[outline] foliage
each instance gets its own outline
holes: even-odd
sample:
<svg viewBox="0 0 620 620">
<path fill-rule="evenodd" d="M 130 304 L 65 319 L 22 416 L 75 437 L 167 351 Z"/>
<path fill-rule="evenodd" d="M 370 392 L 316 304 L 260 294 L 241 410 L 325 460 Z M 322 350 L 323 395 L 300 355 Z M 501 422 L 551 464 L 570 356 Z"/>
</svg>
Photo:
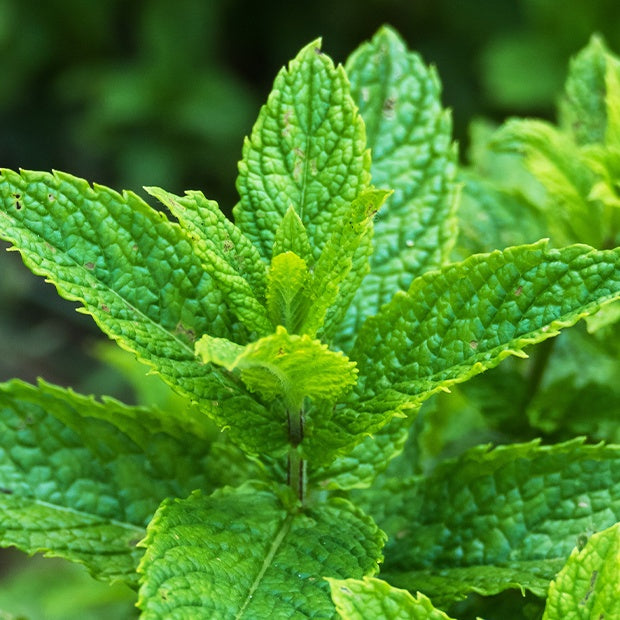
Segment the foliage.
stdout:
<svg viewBox="0 0 620 620">
<path fill-rule="evenodd" d="M 536 121 L 511 121 L 492 138 L 492 148 L 510 151 L 497 157 L 481 146 L 474 169 L 458 172 L 449 113 L 441 107 L 438 76 L 386 26 L 351 55 L 345 66 L 335 66 L 314 40 L 281 70 L 242 151 L 233 221 L 199 191 L 177 195 L 153 186 L 146 190 L 170 212 L 156 211 L 134 192 L 119 193 L 68 174 L 3 170 L 0 179 L 0 235 L 20 252 L 26 265 L 94 319 L 101 330 L 177 392 L 177 400 L 161 398 L 166 407 L 125 405 L 109 397 L 98 400 L 40 381 L 36 386 L 15 380 L 0 385 L 0 539 L 2 544 L 82 563 L 97 578 L 134 588 L 142 618 L 447 617 L 458 602 L 475 592 L 487 601 L 514 588 L 548 601 L 545 617 L 580 616 L 583 598 L 594 612 L 611 604 L 617 591 L 617 523 L 620 518 L 620 460 L 618 446 L 565 437 L 555 443 L 523 442 L 514 428 L 584 430 L 592 438 L 608 440 L 618 408 L 612 381 L 619 313 L 620 269 L 619 227 L 620 65 L 597 38 L 572 64 L 559 127 Z M 550 340 L 585 317 L 594 337 L 571 340 L 597 374 L 598 411 L 584 416 L 591 392 L 562 369 L 569 354 L 549 351 Z M 444 459 L 449 437 L 461 430 L 460 412 L 503 428 L 506 446 L 479 445 Z M 546 393 L 564 394 L 574 414 L 565 422 L 550 399 L 552 414 L 544 415 Z M 503 221 L 521 221 L 534 238 L 519 238 L 519 230 L 502 231 Z M 535 352 L 531 373 L 522 375 L 525 350 Z M 456 392 L 456 408 L 445 410 L 449 390 Z M 465 208 L 456 211 L 462 183 Z"/>
</svg>

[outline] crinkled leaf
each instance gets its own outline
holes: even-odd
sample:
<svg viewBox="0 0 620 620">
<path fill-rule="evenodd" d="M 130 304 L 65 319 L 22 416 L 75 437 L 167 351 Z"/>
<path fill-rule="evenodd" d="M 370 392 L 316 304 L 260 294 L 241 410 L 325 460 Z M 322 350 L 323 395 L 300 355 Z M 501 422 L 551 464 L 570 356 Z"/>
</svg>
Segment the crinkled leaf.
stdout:
<svg viewBox="0 0 620 620">
<path fill-rule="evenodd" d="M 302 221 L 291 204 L 283 217 L 276 231 L 273 246 L 273 257 L 286 252 L 293 252 L 305 261 L 312 260 L 313 256 L 308 236 Z"/>
<path fill-rule="evenodd" d="M 331 589 L 332 597 L 340 617 L 344 620 L 366 620 L 371 617 L 375 620 L 450 620 L 446 614 L 434 607 L 430 600 L 419 591 L 414 597 L 410 592 L 392 587 L 387 582 L 374 578 L 364 578 L 363 580 L 353 579 L 328 579 Z"/>
<path fill-rule="evenodd" d="M 274 256 L 269 273 L 267 295 L 267 307 L 273 326 L 282 326 L 292 333 L 298 333 L 302 330 L 311 302 L 309 289 L 310 285 L 310 274 L 306 262 L 291 250 Z"/>
<path fill-rule="evenodd" d="M 156 187 L 148 187 L 147 191 L 163 203 L 192 236 L 193 250 L 201 259 L 206 270 L 226 297 L 230 308 L 249 330 L 263 335 L 272 329 L 263 304 L 266 285 L 266 268 L 256 248 L 220 210 L 216 202 L 206 199 L 202 193 L 197 191 L 189 191 L 183 196 L 177 196 Z"/>
<path fill-rule="evenodd" d="M 605 143 L 610 147 L 620 147 L 620 62 L 616 57 L 608 62 L 605 78 L 606 98 L 607 126 L 605 136 Z"/>
<path fill-rule="evenodd" d="M 345 339 L 349 339 L 365 316 L 373 314 L 399 290 L 406 290 L 413 278 L 425 271 L 443 264 L 447 259 L 456 235 L 454 212 L 456 201 L 456 150 L 451 142 L 451 121 L 449 113 L 441 107 L 439 80 L 434 69 L 426 67 L 419 55 L 408 51 L 405 44 L 393 30 L 383 26 L 375 36 L 352 54 L 345 65 L 351 84 L 351 90 L 366 124 L 368 144 L 372 152 L 372 179 L 375 186 L 395 189 L 375 223 L 374 250 L 371 261 L 371 272 L 364 280 L 348 316 Z"/>
<path fill-rule="evenodd" d="M 333 216 L 354 199 L 370 182 L 370 155 L 366 148 L 364 124 L 350 95 L 349 83 L 342 67 L 335 67 L 330 59 L 320 52 L 320 39 L 302 49 L 294 60 L 278 74 L 267 102 L 262 108 L 250 138 L 245 140 L 237 184 L 240 200 L 234 210 L 236 224 L 258 247 L 263 257 L 270 259 L 276 233 L 287 210 L 292 206 L 304 224 L 315 259 L 328 236 Z"/>
<path fill-rule="evenodd" d="M 204 461 L 208 451 L 208 444 L 200 427 L 188 420 L 182 425 L 181 420 L 157 415 L 147 408 L 129 407 L 111 399 L 101 402 L 42 382 L 36 387 L 16 380 L 0 385 L 0 432 L 4 444 L 0 451 L 0 538 L 3 545 L 14 545 L 30 553 L 41 551 L 85 564 L 99 578 L 134 581 L 137 562 L 142 553 L 135 545 L 144 536 L 144 528 L 164 497 L 186 494 L 196 488 L 212 486 Z"/>
<path fill-rule="evenodd" d="M 620 516 L 620 450 L 618 446 L 585 445 L 581 439 L 553 446 L 541 446 L 536 442 L 499 447 L 491 451 L 484 447 L 473 448 L 458 459 L 444 463 L 426 477 L 407 481 L 394 480 L 386 484 L 382 493 L 369 493 L 367 509 L 390 537 L 386 549 L 385 578 L 395 585 L 423 591 L 434 599 L 459 598 L 471 591 L 493 594 L 510 587 L 525 588 L 544 596 L 544 580 L 550 581 L 580 539 L 617 522 Z"/>
<path fill-rule="evenodd" d="M 334 220 L 331 233 L 316 264 L 314 272 L 314 293 L 316 301 L 312 306 L 313 314 L 309 319 L 309 333 L 325 324 L 322 329 L 323 338 L 330 340 L 338 328 L 356 293 L 363 279 L 369 271 L 369 258 L 372 254 L 373 219 L 392 191 L 370 188 L 362 193 Z"/>
<path fill-rule="evenodd" d="M 288 404 L 300 404 L 304 397 L 331 401 L 335 400 L 351 387 L 356 381 L 356 373 L 355 364 L 351 363 L 342 353 L 328 350 L 327 346 L 306 336 L 290 334 L 280 325 L 275 333 L 244 347 L 223 339 L 218 339 L 205 336 L 196 344 L 196 349 L 205 362 L 211 362 L 223 366 L 229 370 L 240 369 L 242 379 L 251 390 L 259 392 L 265 398 L 271 400 L 281 396 Z"/>
<path fill-rule="evenodd" d="M 139 606 L 143 611 L 144 620 L 178 617 L 247 618 L 337 617 L 324 577 L 344 578 L 349 577 L 359 578 L 377 573 L 384 536 L 372 521 L 347 501 L 335 499 L 300 512 L 288 512 L 276 495 L 265 488 L 254 485 L 235 489 L 226 489 L 209 497 L 196 492 L 186 500 L 165 501 L 149 526 L 145 542 L 146 552 L 139 569 L 142 574 Z"/>
<path fill-rule="evenodd" d="M 371 434 L 365 434 L 362 440 L 342 454 L 332 462 L 322 467 L 316 467 L 310 471 L 309 479 L 324 488 L 331 489 L 349 489 L 369 487 L 379 473 L 386 469 L 392 459 L 401 453 L 409 433 L 410 419 L 398 417 L 393 419 Z M 333 440 L 333 434 L 327 431 L 328 439 Z"/>
<path fill-rule="evenodd" d="M 596 310 L 603 304 L 620 298 L 620 249 L 600 252 L 579 244 L 555 251 L 541 242 L 533 245 L 516 247 L 483 255 L 475 255 L 464 261 L 424 275 L 415 280 L 407 293 L 400 293 L 375 317 L 371 317 L 362 328 L 351 358 L 358 362 L 359 380 L 350 399 L 366 403 L 376 400 L 378 408 L 382 400 L 388 407 L 414 407 L 433 394 L 495 366 L 509 355 L 524 355 L 523 348 L 556 335 L 561 328 L 569 326 Z M 409 396 L 398 404 L 398 394 Z M 394 391 L 392 402 L 384 401 Z"/>
<path fill-rule="evenodd" d="M 566 564 L 550 586 L 543 620 L 584 620 L 620 617 L 620 522 L 605 530 L 594 534 L 583 544 L 573 550 Z"/>
<path fill-rule="evenodd" d="M 214 367 L 206 368 L 194 354 L 194 341 L 205 333 L 217 336 L 240 336 L 238 327 L 224 304 L 222 294 L 194 251 L 189 235 L 132 193 L 119 194 L 102 186 L 91 187 L 83 180 L 63 173 L 15 172 L 4 170 L 0 179 L 0 236 L 9 241 L 21 252 L 25 264 L 35 273 L 54 283 L 62 296 L 81 303 L 103 331 L 154 369 L 174 388 L 193 400 L 221 426 L 227 426 L 231 435 L 249 451 L 276 451 L 286 444 L 286 435 L 273 425 L 270 412 L 240 385 Z"/>
</svg>

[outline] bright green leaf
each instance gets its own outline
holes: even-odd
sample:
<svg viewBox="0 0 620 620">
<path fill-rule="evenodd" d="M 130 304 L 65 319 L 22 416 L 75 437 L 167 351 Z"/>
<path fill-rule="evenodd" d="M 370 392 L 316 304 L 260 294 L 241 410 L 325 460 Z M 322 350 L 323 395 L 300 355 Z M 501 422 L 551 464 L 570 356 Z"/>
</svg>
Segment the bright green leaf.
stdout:
<svg viewBox="0 0 620 620">
<path fill-rule="evenodd" d="M 0 434 L 4 440 L 0 455 L 0 539 L 4 545 L 14 545 L 30 553 L 41 551 L 85 564 L 99 578 L 133 580 L 141 551 L 134 547 L 144 534 L 144 528 L 164 497 L 185 494 L 196 488 L 213 487 L 203 462 L 208 450 L 201 428 L 192 422 L 158 415 L 146 408 L 131 408 L 111 399 L 102 402 L 40 382 L 38 388 L 16 380 L 0 385 Z"/>
<path fill-rule="evenodd" d="M 553 446 L 541 446 L 536 442 L 498 447 L 491 451 L 482 446 L 471 450 L 458 459 L 441 464 L 429 476 L 408 480 L 393 480 L 385 485 L 383 493 L 369 492 L 367 509 L 390 537 L 386 549 L 385 578 L 399 587 L 423 591 L 434 599 L 459 598 L 471 591 L 493 594 L 510 587 L 526 588 L 544 596 L 544 580 L 551 580 L 580 539 L 617 522 L 620 517 L 620 450 L 618 446 L 585 445 L 581 439 Z"/>
<path fill-rule="evenodd" d="M 574 549 L 564 568 L 560 572 L 555 580 L 551 583 L 543 620 L 587 620 L 620 617 L 620 524 L 618 523 L 605 530 L 594 534 L 583 544 Z"/>
<path fill-rule="evenodd" d="M 456 203 L 456 150 L 451 142 L 451 121 L 449 113 L 441 107 L 439 80 L 434 69 L 429 69 L 418 55 L 408 51 L 405 44 L 393 30 L 383 26 L 375 36 L 352 54 L 345 65 L 351 84 L 351 90 L 366 124 L 368 140 L 372 153 L 372 179 L 375 186 L 395 189 L 375 223 L 374 252 L 371 261 L 371 272 L 365 279 L 348 316 L 347 330 L 355 330 L 365 316 L 372 315 L 399 290 L 406 290 L 414 277 L 429 269 L 440 266 L 447 260 L 456 236 L 456 221 L 454 215 Z"/>
<path fill-rule="evenodd" d="M 607 124 L 605 136 L 605 142 L 608 147 L 620 147 L 620 60 L 614 57 L 608 57 L 608 62 L 605 76 L 606 98 L 605 98 L 607 117 Z"/>
<path fill-rule="evenodd" d="M 605 75 L 610 56 L 601 37 L 593 36 L 588 45 L 577 54 L 571 61 L 563 99 L 560 106 L 562 124 L 573 136 L 578 145 L 604 143 L 607 125 L 605 98 Z"/>
<path fill-rule="evenodd" d="M 386 469 L 391 459 L 401 453 L 409 432 L 410 419 L 395 417 L 386 424 L 384 417 L 381 427 L 371 433 L 371 421 L 364 431 L 360 440 L 359 436 L 351 436 L 348 442 L 344 439 L 342 443 L 346 448 L 346 453 L 340 455 L 332 462 L 321 467 L 316 467 L 310 471 L 310 479 L 321 487 L 329 489 L 344 489 L 363 488 L 371 485 L 379 473 Z M 337 418 L 334 424 L 325 431 L 325 442 L 334 442 L 334 436 L 338 437 L 342 430 L 343 425 L 341 419 Z M 353 412 L 354 417 L 358 418 L 357 412 Z"/>
<path fill-rule="evenodd" d="M 251 390 L 259 392 L 265 399 L 272 400 L 281 396 L 289 406 L 299 406 L 304 397 L 331 401 L 335 400 L 351 387 L 356 382 L 356 373 L 355 364 L 351 363 L 342 353 L 329 351 L 327 346 L 306 336 L 290 334 L 280 325 L 274 334 L 243 347 L 222 339 L 217 339 L 206 336 L 197 343 L 196 349 L 205 362 L 212 362 L 223 366 L 229 370 L 240 369 L 242 379 Z"/>
<path fill-rule="evenodd" d="M 189 233 L 193 251 L 201 258 L 206 270 L 226 296 L 230 308 L 250 331 L 255 331 L 262 335 L 270 332 L 271 326 L 263 304 L 266 285 L 266 268 L 256 248 L 241 232 L 236 226 L 223 215 L 215 201 L 207 200 L 201 192 L 188 191 L 185 196 L 176 196 L 159 188 L 151 187 L 146 190 L 163 203 Z"/>
<path fill-rule="evenodd" d="M 312 306 L 313 314 L 309 319 L 310 325 L 308 332 L 312 333 L 325 324 L 322 330 L 323 337 L 330 340 L 340 324 L 369 268 L 369 258 L 372 254 L 373 219 L 392 191 L 370 188 L 359 195 L 334 221 L 332 229 L 314 269 L 314 293 L 315 301 Z"/>
<path fill-rule="evenodd" d="M 274 493 L 263 487 L 247 486 L 239 489 L 225 489 L 208 497 L 195 493 L 187 499 L 165 502 L 149 526 L 145 542 L 146 552 L 140 567 L 142 585 L 139 604 L 144 620 L 165 619 L 198 615 L 211 618 L 254 618 L 335 617 L 336 613 L 329 595 L 329 586 L 324 577 L 342 578 L 347 577 L 359 578 L 377 573 L 384 536 L 372 521 L 346 501 L 334 499 L 303 511 L 289 513 Z"/>
<path fill-rule="evenodd" d="M 414 407 L 433 394 L 495 366 L 510 355 L 524 356 L 523 348 L 556 335 L 560 329 L 572 325 L 601 306 L 620 297 L 620 250 L 596 251 L 587 246 L 577 245 L 558 250 L 549 249 L 544 241 L 533 245 L 516 247 L 483 255 L 475 255 L 463 262 L 426 274 L 415 280 L 407 293 L 400 293 L 375 317 L 370 318 L 362 329 L 351 358 L 358 362 L 359 380 L 350 399 L 358 398 L 360 402 L 384 401 L 392 392 L 410 396 L 400 406 L 396 395 L 388 406 Z"/>
<path fill-rule="evenodd" d="M 90 187 L 84 180 L 62 173 L 15 172 L 4 170 L 0 179 L 0 235 L 19 249 L 26 264 L 35 273 L 53 282 L 62 296 L 81 303 L 103 331 L 154 369 L 173 387 L 187 397 L 200 402 L 200 407 L 250 451 L 277 451 L 286 445 L 286 433 L 273 425 L 271 413 L 240 385 L 214 367 L 206 368 L 194 354 L 194 341 L 205 333 L 217 336 L 239 336 L 239 327 L 223 303 L 222 294 L 206 271 L 183 230 L 152 209 L 134 194 L 127 192 L 121 195 L 103 186 Z"/>
<path fill-rule="evenodd" d="M 335 67 L 330 59 L 320 51 L 320 39 L 304 48 L 277 77 L 266 105 L 262 108 L 250 138 L 245 141 L 237 184 L 240 200 L 234 210 L 236 224 L 258 247 L 263 257 L 270 259 L 276 233 L 286 212 L 292 206 L 303 223 L 316 259 L 330 229 L 332 217 L 357 197 L 370 183 L 370 155 L 366 148 L 364 124 L 350 95 L 349 83 L 342 67 Z"/>
<path fill-rule="evenodd" d="M 309 285 L 310 275 L 306 262 L 293 252 L 288 251 L 274 256 L 269 273 L 267 295 L 267 305 L 272 324 L 276 326 L 282 326 L 292 333 L 299 333 L 302 327 L 310 306 Z"/>
<path fill-rule="evenodd" d="M 273 257 L 286 252 L 292 252 L 301 258 L 305 261 L 312 261 L 313 255 L 307 233 L 302 221 L 291 204 L 284 215 L 276 231 L 273 246 Z"/>
<path fill-rule="evenodd" d="M 340 617 L 344 620 L 366 620 L 370 618 L 374 620 L 451 620 L 445 613 L 435 608 L 429 599 L 422 594 L 418 592 L 415 597 L 408 591 L 395 588 L 384 581 L 374 578 L 364 578 L 363 580 L 351 579 L 328 579 L 333 599 Z"/>
</svg>

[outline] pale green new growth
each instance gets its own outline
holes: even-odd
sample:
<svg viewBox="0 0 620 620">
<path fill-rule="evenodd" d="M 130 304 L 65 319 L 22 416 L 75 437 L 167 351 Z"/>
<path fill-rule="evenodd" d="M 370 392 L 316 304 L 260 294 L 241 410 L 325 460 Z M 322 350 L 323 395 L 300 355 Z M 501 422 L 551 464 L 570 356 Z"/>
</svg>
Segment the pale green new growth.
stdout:
<svg viewBox="0 0 620 620">
<path fill-rule="evenodd" d="M 158 188 L 151 187 L 146 190 L 165 205 L 187 231 L 195 253 L 202 259 L 204 268 L 227 296 L 232 310 L 248 329 L 263 334 L 269 333 L 271 327 L 263 305 L 266 283 L 266 269 L 255 246 L 242 234 L 238 228 L 223 215 L 214 201 L 207 200 L 202 193 L 194 191 L 187 192 L 183 197 L 175 196 Z"/>
<path fill-rule="evenodd" d="M 251 391 L 258 391 L 266 400 L 273 400 L 280 396 L 288 404 L 299 405 L 305 397 L 321 400 L 335 401 L 356 382 L 356 366 L 341 353 L 329 351 L 325 345 L 308 337 L 290 334 L 281 326 L 276 329 L 275 333 L 245 347 L 240 346 L 223 339 L 215 339 L 208 336 L 203 337 L 196 345 L 197 353 L 201 355 L 204 361 L 221 365 L 229 370 L 240 369 L 241 378 Z"/>
<path fill-rule="evenodd" d="M 427 597 L 418 592 L 414 598 L 408 591 L 392 587 L 387 583 L 378 579 L 368 578 L 363 580 L 349 579 L 338 580 L 328 578 L 331 588 L 332 597 L 341 620 L 365 620 L 371 617 L 375 620 L 451 620 L 446 614 L 435 608 Z"/>
<path fill-rule="evenodd" d="M 16 380 L 0 385 L 0 543 L 81 563 L 100 579 L 121 580 L 137 589 L 142 620 L 185 618 L 447 619 L 448 606 L 474 593 L 488 598 L 513 588 L 547 601 L 546 620 L 618 616 L 618 523 L 620 519 L 620 446 L 594 442 L 617 439 L 620 259 L 620 63 L 597 38 L 573 61 L 563 100 L 561 127 L 537 120 L 512 120 L 493 133 L 480 122 L 472 138 L 473 167 L 457 176 L 450 115 L 441 105 L 439 80 L 390 28 L 383 27 L 340 67 L 320 51 L 318 40 L 305 47 L 280 73 L 242 152 L 233 222 L 198 190 L 178 196 L 152 186 L 145 190 L 170 212 L 158 212 L 132 192 L 118 193 L 64 173 L 0 171 L 0 236 L 20 252 L 26 265 L 93 318 L 103 332 L 177 392 L 162 408 L 126 406 L 112 399 L 97 400 L 41 382 L 35 387 Z M 465 184 L 462 235 L 457 238 L 455 211 L 460 181 Z M 586 317 L 589 331 L 569 330 L 552 350 L 550 339 Z M 529 441 L 541 431 L 556 444 Z M 499 369 L 463 384 L 506 360 Z"/>
<path fill-rule="evenodd" d="M 311 301 L 310 295 L 311 277 L 306 262 L 295 253 L 288 251 L 275 255 L 272 261 L 269 273 L 267 296 L 267 307 L 273 326 L 283 326 L 292 333 L 300 333 L 304 328 Z"/>
<path fill-rule="evenodd" d="M 618 579 L 620 572 L 620 522 L 607 529 L 592 535 L 585 544 L 573 550 L 565 566 L 551 583 L 549 589 L 549 594 L 543 620 L 584 620 L 620 617 L 620 583 Z"/>
<path fill-rule="evenodd" d="M 281 221 L 275 234 L 272 253 L 274 258 L 280 254 L 287 252 L 292 252 L 301 258 L 305 261 L 313 262 L 313 252 L 304 226 L 299 216 L 291 204 Z"/>
</svg>

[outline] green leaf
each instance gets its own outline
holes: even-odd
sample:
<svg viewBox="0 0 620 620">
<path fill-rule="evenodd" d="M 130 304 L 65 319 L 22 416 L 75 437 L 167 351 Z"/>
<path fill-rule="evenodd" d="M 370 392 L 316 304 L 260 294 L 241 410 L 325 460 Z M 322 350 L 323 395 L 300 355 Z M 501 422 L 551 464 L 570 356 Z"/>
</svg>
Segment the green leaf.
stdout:
<svg viewBox="0 0 620 620">
<path fill-rule="evenodd" d="M 483 255 L 475 255 L 464 261 L 424 275 L 414 281 L 407 293 L 400 293 L 375 317 L 371 317 L 362 328 L 351 358 L 358 363 L 359 379 L 350 400 L 357 399 L 368 406 L 375 400 L 378 406 L 402 408 L 417 406 L 433 394 L 495 366 L 510 355 L 524 356 L 523 348 L 551 337 L 596 310 L 602 305 L 620 297 L 620 250 L 598 251 L 580 244 L 554 251 L 541 242 L 533 245 L 516 247 Z M 398 402 L 399 393 L 405 400 Z"/>
<path fill-rule="evenodd" d="M 185 500 L 173 500 L 165 502 L 149 526 L 145 541 L 146 551 L 139 570 L 142 574 L 139 605 L 145 620 L 192 616 L 228 618 L 254 618 L 335 617 L 336 613 L 329 595 L 329 585 L 323 578 L 363 577 L 377 573 L 384 536 L 372 521 L 349 503 L 340 499 L 334 499 L 303 511 L 289 513 L 275 494 L 264 487 L 247 485 L 238 489 L 225 489 L 208 497 L 195 493 Z"/>
<path fill-rule="evenodd" d="M 472 594 L 488 597 L 497 595 L 508 590 L 518 590 L 523 597 L 528 590 L 541 599 L 546 596 L 550 580 L 561 568 L 565 557 L 550 559 L 539 559 L 532 561 L 517 561 L 485 566 L 479 565 L 467 567 L 445 567 L 436 570 L 432 568 L 392 573 L 388 571 L 381 575 L 398 587 L 410 590 L 422 590 L 431 597 L 434 603 L 441 607 L 448 607 L 455 602 L 463 599 Z"/>
<path fill-rule="evenodd" d="M 306 262 L 293 252 L 289 251 L 274 256 L 269 273 L 267 295 L 267 305 L 272 324 L 276 326 L 282 326 L 292 333 L 299 333 L 302 329 L 311 302 L 308 289 L 310 278 L 310 274 Z"/>
<path fill-rule="evenodd" d="M 364 578 L 363 580 L 353 579 L 328 579 L 333 599 L 340 617 L 344 620 L 365 620 L 369 618 L 376 620 L 451 620 L 445 613 L 435 608 L 429 599 L 422 594 L 418 592 L 415 597 L 408 591 L 395 588 L 384 581 L 374 578 Z"/>
<path fill-rule="evenodd" d="M 0 178 L 0 235 L 19 249 L 26 265 L 35 273 L 54 283 L 62 296 L 81 303 L 103 331 L 154 369 L 175 389 L 194 401 L 222 427 L 227 427 L 232 437 L 249 451 L 277 451 L 286 445 L 286 434 L 272 424 L 270 412 L 240 385 L 216 368 L 206 368 L 194 354 L 194 341 L 205 333 L 216 336 L 237 337 L 244 336 L 223 303 L 222 294 L 207 272 L 183 230 L 152 209 L 134 194 L 127 192 L 121 195 L 103 186 L 90 187 L 84 180 L 62 173 L 51 174 L 24 171 L 21 175 L 5 169 Z"/>
<path fill-rule="evenodd" d="M 273 257 L 286 252 L 292 252 L 301 258 L 305 261 L 312 261 L 313 256 L 312 251 L 306 230 L 299 216 L 291 204 L 290 205 L 276 230 L 273 247 Z"/>
<path fill-rule="evenodd" d="M 564 245 L 578 241 L 600 247 L 606 236 L 602 221 L 601 205 L 591 197 L 591 191 L 595 181 L 594 173 L 586 163 L 583 153 L 569 136 L 548 123 L 536 120 L 510 120 L 495 134 L 493 143 L 495 149 L 520 152 L 524 157 L 525 166 L 547 191 L 547 197 L 540 206 L 544 212 L 552 239 L 556 245 Z"/>
<path fill-rule="evenodd" d="M 364 488 L 371 485 L 379 473 L 387 468 L 391 459 L 401 453 L 409 433 L 410 419 L 396 417 L 371 434 L 365 434 L 361 440 L 352 438 L 349 443 L 343 442 L 347 448 L 346 452 L 327 465 L 311 469 L 309 479 L 323 488 L 330 489 L 345 489 Z M 327 439 L 333 441 L 334 432 L 326 432 Z"/>
<path fill-rule="evenodd" d="M 322 400 L 335 401 L 356 382 L 356 373 L 355 364 L 351 363 L 342 353 L 329 351 L 326 345 L 305 335 L 301 336 L 289 333 L 280 325 L 273 334 L 244 347 L 223 339 L 217 339 L 205 336 L 196 345 L 196 349 L 205 362 L 212 362 L 223 366 L 231 371 L 237 368 L 241 370 L 241 377 L 250 390 L 259 392 L 265 399 L 272 400 L 281 396 L 290 406 L 299 406 L 304 397 Z"/>
<path fill-rule="evenodd" d="M 271 331 L 271 326 L 263 304 L 266 285 L 266 268 L 257 250 L 235 225 L 226 218 L 215 201 L 207 200 L 201 192 L 189 191 L 182 197 L 176 196 L 156 187 L 148 187 L 147 191 L 163 203 L 189 233 L 193 242 L 192 249 L 201 259 L 206 270 L 226 296 L 229 306 L 235 314 L 249 329 L 263 335 Z"/>
<path fill-rule="evenodd" d="M 585 445 L 581 439 L 553 446 L 541 446 L 536 442 L 498 447 L 491 451 L 482 446 L 470 450 L 458 459 L 442 463 L 427 477 L 408 480 L 393 480 L 385 485 L 383 493 L 369 493 L 367 509 L 390 537 L 386 549 L 385 578 L 395 585 L 420 590 L 435 600 L 460 598 L 471 591 L 493 594 L 510 587 L 527 588 L 540 596 L 545 594 L 545 582 L 553 578 L 579 540 L 617 522 L 620 516 L 620 446 Z"/>
<path fill-rule="evenodd" d="M 282 69 L 276 79 L 266 105 L 262 108 L 250 138 L 245 140 L 237 184 L 240 200 L 234 210 L 236 223 L 255 244 L 264 258 L 271 258 L 276 233 L 286 212 L 292 206 L 303 223 L 316 259 L 328 235 L 334 215 L 356 198 L 370 183 L 370 155 L 366 148 L 364 124 L 350 95 L 348 81 L 342 66 L 335 67 L 330 59 L 320 52 L 320 39 L 303 48 L 287 69 Z"/>
<path fill-rule="evenodd" d="M 607 126 L 605 136 L 605 143 L 610 147 L 620 147 L 620 61 L 616 58 L 610 59 L 609 60 L 605 77 L 606 97 Z"/>
<path fill-rule="evenodd" d="M 313 287 L 315 300 L 311 307 L 312 313 L 308 320 L 310 326 L 307 332 L 312 333 L 317 330 L 325 323 L 322 330 L 323 337 L 330 341 L 338 328 L 356 293 L 363 279 L 369 271 L 369 258 L 372 254 L 373 219 L 387 198 L 391 195 L 392 191 L 370 188 L 359 195 L 339 217 L 334 219 L 332 231 L 315 266 Z"/>
<path fill-rule="evenodd" d="M 607 98 L 610 72 L 617 73 L 619 65 L 618 61 L 608 50 L 600 36 L 593 36 L 588 45 L 571 60 L 568 78 L 565 87 L 565 93 L 560 106 L 562 126 L 571 132 L 578 145 L 601 144 L 605 142 L 609 129 L 608 122 L 609 102 Z"/>
<path fill-rule="evenodd" d="M 354 332 L 365 316 L 375 314 L 381 305 L 387 302 L 397 290 L 405 290 L 416 276 L 445 262 L 456 237 L 456 221 L 454 215 L 456 203 L 456 150 L 451 141 L 451 121 L 449 113 L 441 107 L 439 80 L 434 69 L 426 67 L 419 55 L 408 51 L 405 44 L 393 30 L 383 26 L 374 37 L 351 55 L 346 64 L 352 94 L 366 123 L 368 144 L 372 152 L 372 179 L 376 186 L 394 188 L 394 193 L 375 223 L 374 245 L 375 249 L 371 262 L 371 272 L 365 279 L 348 316 L 347 330 Z"/>
<path fill-rule="evenodd" d="M 522 196 L 502 188 L 473 172 L 468 171 L 460 173 L 459 178 L 463 186 L 458 212 L 459 224 L 459 237 L 456 252 L 461 261 L 475 253 L 486 252 L 526 243 L 533 243 L 550 235 L 541 212 Z"/>
<path fill-rule="evenodd" d="M 0 541 L 5 545 L 14 545 L 29 553 L 42 552 L 85 564 L 93 574 L 101 578 L 133 582 L 140 552 L 135 545 L 144 535 L 146 525 L 164 497 L 187 493 L 196 488 L 214 487 L 203 464 L 208 447 L 200 426 L 191 422 L 158 415 L 146 408 L 128 407 L 112 399 L 101 402 L 42 382 L 36 387 L 16 380 L 0 385 L 0 434 L 4 440 L 0 455 Z"/>
<path fill-rule="evenodd" d="M 620 523 L 590 537 L 585 544 L 574 549 L 564 568 L 560 572 L 555 580 L 551 583 L 543 620 L 584 620 L 620 617 L 620 583 L 617 578 L 620 573 Z"/>
</svg>

